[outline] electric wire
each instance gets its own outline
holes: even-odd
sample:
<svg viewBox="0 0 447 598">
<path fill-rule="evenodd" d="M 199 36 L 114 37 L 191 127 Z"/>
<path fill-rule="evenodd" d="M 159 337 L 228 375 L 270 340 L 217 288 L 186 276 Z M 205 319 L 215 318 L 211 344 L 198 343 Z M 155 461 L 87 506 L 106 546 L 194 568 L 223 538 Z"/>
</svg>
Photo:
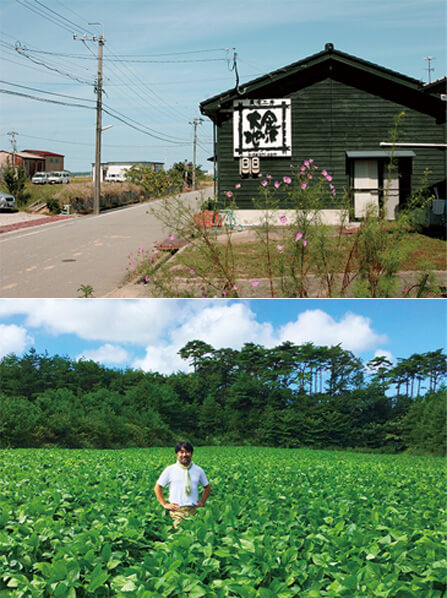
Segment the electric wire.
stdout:
<svg viewBox="0 0 447 598">
<path fill-rule="evenodd" d="M 0 80 L 0 83 L 29 90 L 51 95 L 68 98 L 69 99 L 82 100 L 82 101 L 95 103 L 96 100 L 84 98 L 81 98 L 74 96 L 47 91 L 36 88 L 18 84 L 9 82 L 4 80 Z"/>
<path fill-rule="evenodd" d="M 26 8 L 64 29 L 71 32 L 66 25 L 67 22 L 82 30 L 87 31 L 89 30 L 72 21 L 46 6 L 38 0 L 34 1 L 48 12 L 44 13 L 32 6 L 25 0 L 17 0 L 17 2 Z M 103 111 L 128 126 L 150 136 L 165 142 L 179 144 L 180 140 L 173 141 L 162 136 L 149 132 L 154 130 L 133 120 L 112 108 L 108 106 Z M 132 61 L 124 57 L 117 56 L 112 54 L 111 62 L 115 63 L 119 67 L 119 63 L 130 62 L 158 62 L 162 63 L 169 62 L 177 63 L 188 62 L 202 62 L 221 61 L 226 59 L 204 59 L 194 60 L 156 61 L 144 60 Z M 36 64 L 65 76 L 67 76 L 81 83 L 92 84 L 88 81 L 83 81 L 69 73 L 62 71 L 43 62 L 39 61 L 24 53 L 24 48 L 16 49 L 18 52 Z M 7 90 L 0 90 L 3 93 L 7 93 L 39 101 L 45 101 L 50 103 L 89 108 L 93 107 L 77 104 L 63 102 L 46 98 L 38 98 L 29 94 L 24 94 Z M 165 102 L 161 97 L 152 90 L 137 76 L 133 74 L 136 79 L 140 81 L 142 86 L 158 99 L 163 105 L 158 110 L 168 110 L 177 114 L 184 118 L 185 116 Z M 59 95 L 64 97 L 64 94 L 54 94 L 50 92 L 29 88 L 31 90 L 50 95 Z M 184 53 L 166 53 L 163 55 L 178 55 L 186 54 Z M 145 55 L 130 55 L 129 58 L 134 57 L 140 57 Z M 130 120 L 140 126 L 132 125 L 129 121 Z M 190 53 L 198 53 L 203 51 L 191 51 Z M 69 98 L 78 99 L 71 96 L 65 96 Z M 143 100 L 147 103 L 147 97 Z M 76 57 L 71 54 L 70 58 Z M 127 71 L 124 75 L 128 76 Z M 60 5 L 64 6 L 60 1 Z M 17 86 L 25 88 L 25 86 L 21 86 Z"/>
<path fill-rule="evenodd" d="M 10 90 L 0 89 L 0 93 L 17 96 L 38 101 L 67 106 L 74 107 L 79 107 L 93 110 L 96 108 L 93 106 L 86 106 L 81 104 L 64 102 L 58 100 L 54 100 L 47 98 L 42 98 L 23 93 Z"/>
<path fill-rule="evenodd" d="M 157 134 L 163 134 L 158 131 L 155 130 L 150 127 L 139 122 L 134 120 L 128 116 L 123 114 L 119 111 L 108 105 L 104 103 L 102 105 L 116 113 L 122 117 L 128 120 Z M 169 135 L 166 136 L 171 137 L 176 141 L 180 141 L 183 142 L 186 140 L 182 139 L 176 138 Z"/>
<path fill-rule="evenodd" d="M 72 30 L 67 26 L 63 24 L 59 21 L 49 16 L 44 16 L 40 10 L 36 7 L 28 5 L 25 0 L 16 0 L 16 2 L 39 16 L 42 17 L 65 30 L 71 33 L 72 33 Z"/>
<path fill-rule="evenodd" d="M 48 141 L 54 143 L 61 143 L 65 145 L 77 145 L 81 146 L 94 147 L 95 144 L 93 143 L 78 142 L 70 140 L 65 140 L 33 136 L 19 133 L 19 135 L 24 138 L 32 139 L 37 140 Z M 110 148 L 128 148 L 145 149 L 160 148 L 159 144 L 155 145 L 125 145 L 121 144 L 117 145 L 106 143 L 108 142 L 103 142 L 103 146 Z M 190 141 L 184 144 L 185 145 L 190 145 Z M 177 144 L 182 146 L 183 144 Z"/>
<path fill-rule="evenodd" d="M 42 7 L 46 12 L 34 5 L 30 4 L 31 0 L 16 0 L 19 4 L 26 8 L 35 14 L 55 24 L 68 32 L 73 33 L 72 29 L 67 25 L 71 24 L 85 32 L 90 32 L 87 28 L 78 25 L 74 23 L 48 7 L 38 0 L 34 0 L 34 2 Z"/>
</svg>

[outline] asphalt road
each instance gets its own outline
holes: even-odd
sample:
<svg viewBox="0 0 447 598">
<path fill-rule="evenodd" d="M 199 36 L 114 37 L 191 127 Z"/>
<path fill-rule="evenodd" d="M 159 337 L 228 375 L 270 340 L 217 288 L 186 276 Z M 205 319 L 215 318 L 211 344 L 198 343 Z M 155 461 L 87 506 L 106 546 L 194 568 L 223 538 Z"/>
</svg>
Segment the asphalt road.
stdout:
<svg viewBox="0 0 447 598">
<path fill-rule="evenodd" d="M 139 204 L 119 210 L 106 212 L 97 216 L 86 216 L 2 234 L 0 238 L 0 297 L 35 298 L 49 297 L 62 298 L 78 297 L 81 284 L 93 287 L 95 297 L 105 297 L 125 281 L 130 252 L 136 254 L 141 247 L 152 251 L 154 242 L 163 240 L 169 233 L 148 209 L 156 206 L 157 202 Z M 183 194 L 184 201 L 190 202 L 213 195 L 211 187 L 199 192 Z"/>
</svg>

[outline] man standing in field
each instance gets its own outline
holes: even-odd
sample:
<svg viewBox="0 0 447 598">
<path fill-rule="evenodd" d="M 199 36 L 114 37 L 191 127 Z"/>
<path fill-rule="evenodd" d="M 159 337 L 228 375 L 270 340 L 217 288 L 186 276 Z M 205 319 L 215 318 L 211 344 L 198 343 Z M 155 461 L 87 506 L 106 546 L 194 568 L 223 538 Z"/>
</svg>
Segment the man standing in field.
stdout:
<svg viewBox="0 0 447 598">
<path fill-rule="evenodd" d="M 175 450 L 177 457 L 177 462 L 169 466 L 163 471 L 154 487 L 154 491 L 158 501 L 169 513 L 173 520 L 173 525 L 176 529 L 183 518 L 197 514 L 197 509 L 203 507 L 210 493 L 210 487 L 205 473 L 202 468 L 196 465 L 192 462 L 193 447 L 189 442 L 182 441 L 177 443 Z M 169 484 L 169 502 L 164 498 L 162 488 Z M 199 482 L 203 487 L 203 493 L 199 501 L 198 488 Z"/>
</svg>

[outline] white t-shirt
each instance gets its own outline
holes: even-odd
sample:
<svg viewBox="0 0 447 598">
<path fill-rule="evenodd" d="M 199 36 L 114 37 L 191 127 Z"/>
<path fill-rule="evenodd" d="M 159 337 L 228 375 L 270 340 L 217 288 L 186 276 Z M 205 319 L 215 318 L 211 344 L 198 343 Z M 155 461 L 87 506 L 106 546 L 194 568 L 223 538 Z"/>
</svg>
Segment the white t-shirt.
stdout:
<svg viewBox="0 0 447 598">
<path fill-rule="evenodd" d="M 163 487 L 169 484 L 169 502 L 177 504 L 180 506 L 195 506 L 199 500 L 198 491 L 198 484 L 205 486 L 209 485 L 205 472 L 199 466 L 192 464 L 189 470 L 191 482 L 191 491 L 188 496 L 185 491 L 185 470 L 176 462 L 165 469 L 157 480 L 157 484 Z"/>
</svg>

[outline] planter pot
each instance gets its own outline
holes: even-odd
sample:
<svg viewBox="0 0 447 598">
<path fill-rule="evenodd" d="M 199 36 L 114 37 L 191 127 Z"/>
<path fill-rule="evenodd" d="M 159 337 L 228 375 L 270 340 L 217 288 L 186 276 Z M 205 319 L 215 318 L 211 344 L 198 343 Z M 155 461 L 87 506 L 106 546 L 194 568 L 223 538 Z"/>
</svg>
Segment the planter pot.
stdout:
<svg viewBox="0 0 447 598">
<path fill-rule="evenodd" d="M 211 210 L 204 210 L 200 212 L 195 214 L 194 215 L 194 225 L 204 228 L 211 228 L 217 226 L 222 226 L 220 214 L 215 212 Z"/>
</svg>

